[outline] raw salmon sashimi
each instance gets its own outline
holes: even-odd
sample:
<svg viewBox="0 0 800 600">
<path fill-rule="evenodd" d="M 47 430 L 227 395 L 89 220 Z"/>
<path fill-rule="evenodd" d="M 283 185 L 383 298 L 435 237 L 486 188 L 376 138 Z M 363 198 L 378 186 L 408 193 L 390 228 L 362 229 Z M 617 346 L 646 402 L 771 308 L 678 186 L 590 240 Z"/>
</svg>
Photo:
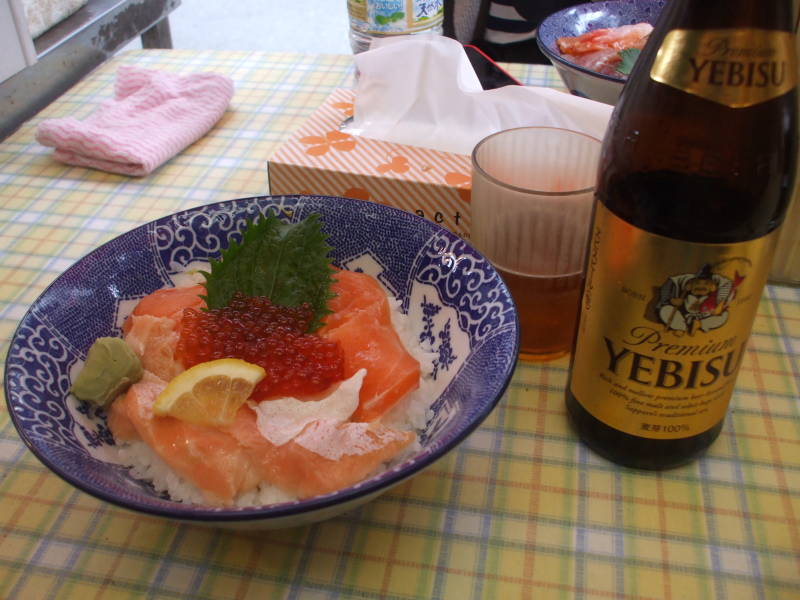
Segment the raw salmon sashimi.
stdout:
<svg viewBox="0 0 800 600">
<path fill-rule="evenodd" d="M 616 77 L 621 79 L 626 76 L 616 70 L 622 61 L 622 58 L 617 49 L 605 49 L 578 56 L 570 57 L 572 61 L 576 64 L 598 73 Z"/>
<path fill-rule="evenodd" d="M 388 411 L 405 395 L 419 386 L 420 363 L 409 354 L 393 327 L 386 294 L 377 282 L 367 274 L 343 271 L 334 276 L 336 280 L 332 290 L 338 295 L 329 305 L 335 312 L 326 318 L 326 323 L 320 333 L 326 338 L 338 341 L 344 353 L 344 377 L 348 378 L 364 367 L 368 371 L 359 393 L 359 406 L 353 417 L 353 421 L 373 421 Z"/>
<path fill-rule="evenodd" d="M 416 439 L 415 433 L 392 430 L 379 424 L 323 421 L 313 421 L 292 441 L 276 446 L 260 433 L 254 411 L 246 405 L 240 409 L 233 424 L 223 428 L 194 425 L 169 417 L 153 416 L 152 405 L 166 383 L 150 374 L 130 388 L 127 394 L 114 402 L 109 415 L 109 426 L 116 439 L 122 441 L 143 440 L 177 473 L 203 491 L 206 498 L 211 504 L 231 504 L 236 496 L 251 490 L 263 481 L 299 498 L 306 498 L 336 491 L 362 480 Z"/>
<path fill-rule="evenodd" d="M 648 22 L 610 28 L 596 29 L 574 37 L 569 36 L 558 38 L 556 43 L 560 52 L 567 55 L 578 56 L 602 50 L 612 49 L 617 51 L 629 48 L 642 48 L 653 28 Z"/>
<path fill-rule="evenodd" d="M 201 295 L 205 293 L 205 288 L 201 284 L 185 287 L 165 288 L 157 290 L 141 299 L 125 322 L 123 328 L 123 337 L 140 359 L 144 369 L 167 381 L 184 370 L 184 366 L 174 357 L 179 338 L 179 325 L 185 308 L 205 308 L 205 303 Z"/>
<path fill-rule="evenodd" d="M 364 423 L 321 421 L 310 422 L 295 439 L 280 446 L 275 446 L 258 431 L 256 415 L 249 407 L 244 406 L 239 410 L 235 423 L 228 428 L 247 451 L 262 478 L 286 492 L 302 499 L 333 492 L 361 481 L 415 440 L 417 436 L 411 432 L 394 430 L 376 423 Z"/>
<path fill-rule="evenodd" d="M 197 486 L 210 504 L 228 504 L 238 495 L 255 488 L 258 483 L 258 476 L 244 449 L 229 433 L 212 427 L 192 424 L 170 417 L 157 417 L 153 415 L 152 407 L 158 395 L 166 386 L 166 382 L 146 372 L 145 377 L 129 389 L 126 395 L 119 398 L 112 404 L 109 416 L 109 426 L 116 440 L 132 441 L 133 432 L 152 449 L 177 473 Z"/>
<path fill-rule="evenodd" d="M 363 273 L 341 270 L 334 275 L 335 282 L 331 290 L 336 294 L 328 303 L 328 308 L 333 312 L 326 316 L 322 333 L 343 323 L 355 313 L 362 310 L 375 311 L 380 322 L 390 322 L 390 309 L 386 293 L 377 280 Z"/>
<path fill-rule="evenodd" d="M 205 289 L 204 285 L 196 284 L 191 286 L 164 288 L 155 291 L 142 298 L 137 304 L 132 312 L 132 316 L 138 316 L 145 315 L 169 318 L 177 322 L 181 320 L 184 309 L 189 308 L 202 309 L 207 305 L 201 296 L 205 294 Z M 124 327 L 125 332 L 130 326 L 127 320 Z"/>
<path fill-rule="evenodd" d="M 140 359 L 144 369 L 167 381 L 171 379 L 183 371 L 185 367 L 174 357 L 179 338 L 176 321 L 168 317 L 157 317 L 143 314 L 141 315 L 131 315 L 126 321 L 127 329 L 123 339 Z"/>
<path fill-rule="evenodd" d="M 359 369 L 366 368 L 367 372 L 359 394 L 359 406 L 353 416 L 353 421 L 373 421 L 388 411 L 406 394 L 419 386 L 420 368 L 419 362 L 409 354 L 391 324 L 379 321 L 375 314 L 368 311 L 357 311 L 346 321 L 339 326 L 327 332 L 324 336 L 339 342 L 344 352 L 344 367 L 345 377 L 349 377 Z"/>
</svg>

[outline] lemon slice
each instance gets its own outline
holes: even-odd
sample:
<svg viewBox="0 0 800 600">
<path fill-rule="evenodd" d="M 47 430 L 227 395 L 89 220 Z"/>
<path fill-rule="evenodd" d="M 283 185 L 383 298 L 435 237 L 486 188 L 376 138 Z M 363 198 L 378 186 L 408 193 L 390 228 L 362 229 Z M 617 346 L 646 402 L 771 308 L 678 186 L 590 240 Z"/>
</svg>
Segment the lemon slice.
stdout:
<svg viewBox="0 0 800 600">
<path fill-rule="evenodd" d="M 264 368 L 240 359 L 227 358 L 197 364 L 173 378 L 158 396 L 153 406 L 153 414 L 160 416 L 170 416 L 190 423 L 215 426 L 232 423 L 238 410 L 251 394 L 254 388 L 265 375 Z"/>
</svg>

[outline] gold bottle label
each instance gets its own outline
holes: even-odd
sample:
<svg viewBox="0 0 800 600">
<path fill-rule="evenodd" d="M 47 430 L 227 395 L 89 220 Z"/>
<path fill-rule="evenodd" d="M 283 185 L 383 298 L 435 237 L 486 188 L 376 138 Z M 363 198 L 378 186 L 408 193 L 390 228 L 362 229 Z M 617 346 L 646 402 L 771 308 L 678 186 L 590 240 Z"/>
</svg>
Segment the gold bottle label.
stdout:
<svg viewBox="0 0 800 600">
<path fill-rule="evenodd" d="M 751 241 L 729 244 L 701 244 L 684 242 L 645 232 L 619 218 L 598 202 L 593 230 L 570 387 L 575 397 L 590 414 L 611 427 L 632 435 L 655 439 L 677 439 L 703 433 L 724 418 L 767 275 L 777 236 L 775 232 Z"/>
<path fill-rule="evenodd" d="M 665 37 L 649 73 L 653 80 L 732 108 L 748 107 L 784 95 L 797 85 L 798 68 L 794 34 L 790 32 L 747 28 L 743 29 L 698 30 L 672 30 Z"/>
</svg>

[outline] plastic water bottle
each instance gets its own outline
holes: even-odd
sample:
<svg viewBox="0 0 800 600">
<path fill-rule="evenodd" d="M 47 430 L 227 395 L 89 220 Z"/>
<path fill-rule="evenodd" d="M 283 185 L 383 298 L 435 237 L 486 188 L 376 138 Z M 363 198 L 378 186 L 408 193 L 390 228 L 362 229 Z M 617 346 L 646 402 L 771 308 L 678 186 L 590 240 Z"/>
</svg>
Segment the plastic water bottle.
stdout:
<svg viewBox="0 0 800 600">
<path fill-rule="evenodd" d="M 354 54 L 368 50 L 373 39 L 387 36 L 424 33 L 442 34 L 443 12 L 443 0 L 348 0 L 348 9 L 350 24 L 350 41 Z"/>
</svg>

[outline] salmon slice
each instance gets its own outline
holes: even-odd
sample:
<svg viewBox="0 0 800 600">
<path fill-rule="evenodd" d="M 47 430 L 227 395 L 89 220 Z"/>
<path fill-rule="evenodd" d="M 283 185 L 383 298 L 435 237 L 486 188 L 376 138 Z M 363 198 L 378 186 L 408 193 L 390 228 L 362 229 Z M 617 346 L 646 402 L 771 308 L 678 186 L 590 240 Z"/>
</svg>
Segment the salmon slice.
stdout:
<svg viewBox="0 0 800 600">
<path fill-rule="evenodd" d="M 258 431 L 255 412 L 246 405 L 238 411 L 236 421 L 228 428 L 246 450 L 251 460 L 263 479 L 289 493 L 302 499 L 333 492 L 352 485 L 362 480 L 395 456 L 417 438 L 414 433 L 394 430 L 376 423 L 336 423 L 328 421 L 316 421 L 308 425 L 295 439 L 280 446 L 275 446 Z"/>
<path fill-rule="evenodd" d="M 175 357 L 175 352 L 179 339 L 179 332 L 177 328 L 177 322 L 172 318 L 133 314 L 126 321 L 128 329 L 123 338 L 141 360 L 144 369 L 167 381 L 183 371 L 184 367 Z"/>
<path fill-rule="evenodd" d="M 262 481 L 278 487 L 287 493 L 300 498 L 307 498 L 339 490 L 359 482 L 390 460 L 417 438 L 414 433 L 394 430 L 377 423 L 337 423 L 326 421 L 316 421 L 308 425 L 295 439 L 277 447 L 259 432 L 255 412 L 245 405 L 239 411 L 233 424 L 220 428 L 193 425 L 170 417 L 155 417 L 152 412 L 153 403 L 167 383 L 147 372 L 143 379 L 111 405 L 108 422 L 116 441 L 143 440 L 177 473 L 200 489 L 209 503 L 215 505 L 231 504 L 237 495 L 252 490 Z"/>
<path fill-rule="evenodd" d="M 349 378 L 361 368 L 367 368 L 367 373 L 359 393 L 359 407 L 353 416 L 353 421 L 371 421 L 378 418 L 394 406 L 404 395 L 418 387 L 420 374 L 420 363 L 408 353 L 392 325 L 387 295 L 377 280 L 366 274 L 346 271 L 336 273 L 333 289 L 336 295 L 328 305 L 335 312 L 327 316 L 325 327 L 319 331 L 322 336 L 339 342 L 344 354 L 344 377 Z"/>
<path fill-rule="evenodd" d="M 132 421 L 128 416 L 127 411 L 127 404 L 123 401 L 114 401 L 108 410 L 107 421 L 108 426 L 112 433 L 116 443 L 136 441 L 141 439 Z"/>
<path fill-rule="evenodd" d="M 205 301 L 200 296 L 205 294 L 205 287 L 199 284 L 191 286 L 159 289 L 141 299 L 132 312 L 133 316 L 149 315 L 149 316 L 170 318 L 177 322 L 181 320 L 183 310 L 187 308 L 201 309 L 206 307 Z M 129 319 L 124 324 L 123 330 L 127 332 Z"/>
<path fill-rule="evenodd" d="M 139 437 L 159 455 L 174 471 L 197 486 L 203 493 L 209 504 L 216 505 L 230 504 L 237 495 L 252 490 L 259 484 L 259 474 L 244 449 L 233 436 L 222 430 L 210 427 L 190 424 L 171 417 L 155 417 L 152 412 L 152 407 L 158 395 L 166 386 L 166 382 L 147 372 L 144 378 L 130 388 L 125 396 L 118 398 L 112 406 L 109 426 L 116 439 L 130 439 L 131 432 L 125 419 L 132 425 Z"/>
<path fill-rule="evenodd" d="M 628 48 L 642 48 L 653 28 L 649 23 L 640 23 L 631 25 L 625 25 L 618 27 L 593 30 L 576 37 L 569 36 L 558 38 L 556 42 L 560 53 L 576 56 L 607 49 L 622 50 Z"/>
<path fill-rule="evenodd" d="M 338 271 L 334 276 L 335 280 L 331 288 L 335 296 L 328 302 L 328 307 L 333 313 L 326 316 L 322 332 L 337 327 L 347 320 L 354 312 L 365 310 L 375 311 L 380 322 L 390 322 L 390 310 L 387 295 L 377 280 L 367 274 L 348 271 Z"/>
<path fill-rule="evenodd" d="M 420 363 L 408 353 L 390 322 L 380 322 L 375 313 L 367 310 L 361 310 L 350 314 L 349 318 L 337 327 L 324 333 L 325 337 L 339 342 L 344 355 L 344 377 L 348 378 L 364 367 L 367 371 L 359 395 L 359 406 L 352 418 L 353 421 L 373 421 L 388 411 L 405 395 L 419 386 L 420 372 Z"/>
<path fill-rule="evenodd" d="M 624 76 L 616 70 L 622 61 L 619 51 L 615 49 L 606 49 L 572 57 L 572 61 L 576 64 L 601 74 L 623 78 Z"/>
</svg>

